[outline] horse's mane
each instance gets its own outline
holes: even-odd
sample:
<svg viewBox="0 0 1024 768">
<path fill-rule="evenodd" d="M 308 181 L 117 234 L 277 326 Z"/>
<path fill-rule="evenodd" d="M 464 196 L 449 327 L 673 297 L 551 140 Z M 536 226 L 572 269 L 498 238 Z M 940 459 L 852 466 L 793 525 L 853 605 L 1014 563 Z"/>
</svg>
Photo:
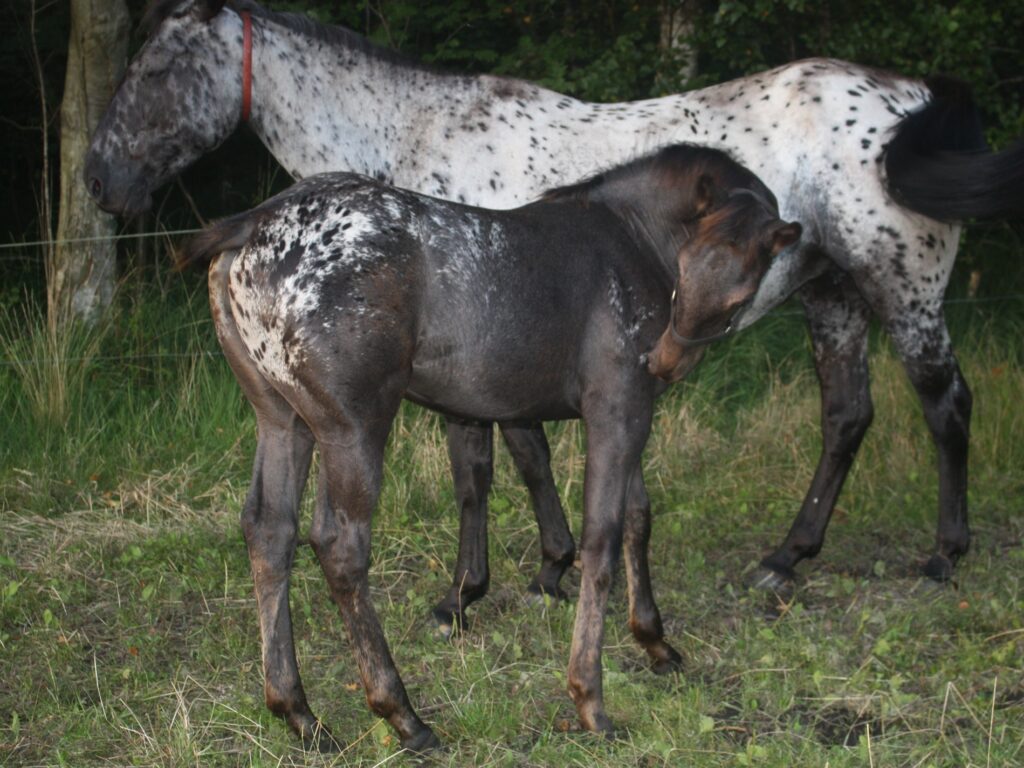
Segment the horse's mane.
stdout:
<svg viewBox="0 0 1024 768">
<path fill-rule="evenodd" d="M 302 35 L 333 45 L 355 50 L 376 59 L 414 69 L 432 70 L 431 67 L 392 49 L 377 45 L 361 35 L 341 26 L 322 24 L 307 16 L 295 13 L 275 11 L 265 8 L 252 0 L 227 0 L 223 6 L 238 12 L 247 11 L 254 18 L 265 19 Z M 195 0 L 151 0 L 140 26 L 147 38 L 178 8 Z"/>
</svg>

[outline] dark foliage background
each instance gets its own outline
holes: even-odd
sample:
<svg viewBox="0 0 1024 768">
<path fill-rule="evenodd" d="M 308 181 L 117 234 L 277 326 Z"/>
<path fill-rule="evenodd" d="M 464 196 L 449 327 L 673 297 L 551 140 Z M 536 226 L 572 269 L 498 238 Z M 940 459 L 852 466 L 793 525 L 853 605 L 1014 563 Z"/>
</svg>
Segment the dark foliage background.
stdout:
<svg viewBox="0 0 1024 768">
<path fill-rule="evenodd" d="M 1024 0 L 967 0 L 960 2 L 917 0 L 808 1 L 802 0 L 704 0 L 629 2 L 625 0 L 375 0 L 266 0 L 267 5 L 351 27 L 378 42 L 455 71 L 499 73 L 529 79 L 585 99 L 601 101 L 637 99 L 703 86 L 812 55 L 833 56 L 920 76 L 943 71 L 971 82 L 984 114 L 990 141 L 999 147 L 1024 134 Z M 39 85 L 32 55 L 28 0 L 0 4 L 0 25 L 9 32 L 0 38 L 0 237 L 5 243 L 39 237 L 38 202 L 41 183 L 42 134 Z M 167 229 L 196 225 L 196 210 L 206 219 L 250 206 L 288 181 L 255 138 L 243 130 L 157 198 L 156 220 Z M 45 129 L 54 166 L 59 153 L 58 116 L 70 19 L 67 3 L 43 0 L 37 4 L 36 37 L 51 123 Z M 0 300 L 42 287 L 42 268 L 32 252 L 0 252 Z M 998 253 L 1018 250 L 1019 240 L 1005 224 L 970 229 L 959 272 L 978 265 L 978 249 L 984 249 L 987 269 L 1001 262 Z M 669 11 L 689 21 L 685 43 L 697 53 L 696 75 L 685 76 L 680 51 L 661 46 L 661 22 Z M 142 276 L 164 267 L 144 248 L 130 246 L 125 266 L 142 266 Z M 134 21 L 140 19 L 146 3 L 130 0 Z M 153 217 L 127 226 L 151 230 Z M 133 34 L 132 49 L 143 43 L 139 32 Z M 1002 258 L 1010 266 L 1018 256 Z"/>
</svg>

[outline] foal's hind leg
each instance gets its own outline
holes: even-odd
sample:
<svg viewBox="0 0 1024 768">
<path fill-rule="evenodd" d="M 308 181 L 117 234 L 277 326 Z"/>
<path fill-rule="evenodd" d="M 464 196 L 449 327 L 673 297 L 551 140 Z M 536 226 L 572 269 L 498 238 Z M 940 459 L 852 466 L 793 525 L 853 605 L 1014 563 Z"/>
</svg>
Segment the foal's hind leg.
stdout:
<svg viewBox="0 0 1024 768">
<path fill-rule="evenodd" d="M 305 747 L 334 752 L 340 746 L 311 712 L 302 685 L 296 660 L 289 604 L 289 581 L 296 545 L 298 509 L 307 478 L 313 447 L 312 434 L 290 405 L 270 386 L 251 361 L 238 334 L 227 297 L 227 271 L 232 260 L 225 255 L 215 261 L 208 274 L 211 308 L 218 336 L 226 357 L 242 389 L 257 414 L 258 438 L 251 484 L 243 509 L 241 522 L 248 549 L 258 608 L 261 635 L 265 701 L 269 709 L 284 720 L 302 739 Z"/>
<path fill-rule="evenodd" d="M 558 584 L 575 557 L 575 544 L 567 523 L 550 468 L 551 455 L 542 424 L 538 422 L 526 423 L 498 423 L 502 434 L 525 483 L 529 490 L 539 529 L 542 558 L 541 568 L 527 589 L 535 595 L 550 595 L 564 600 L 567 596 Z"/>
<path fill-rule="evenodd" d="M 487 531 L 487 500 L 493 473 L 493 432 L 491 424 L 466 422 L 448 418 L 446 422 L 447 439 L 455 492 L 460 510 L 459 549 L 453 582 L 446 595 L 432 611 L 442 633 L 447 636 L 464 627 L 466 607 L 486 594 L 489 582 Z"/>
<path fill-rule="evenodd" d="M 660 613 L 654 600 L 650 578 L 648 555 L 651 527 L 651 509 L 641 470 L 638 466 L 631 479 L 626 502 L 623 546 L 629 603 L 629 624 L 635 639 L 646 650 L 652 661 L 652 670 L 659 675 L 679 670 L 682 664 L 682 658 L 664 639 L 664 631 Z"/>
<path fill-rule="evenodd" d="M 257 407 L 259 432 L 251 486 L 243 509 L 242 526 L 248 548 L 257 601 L 261 633 L 265 701 L 271 711 L 285 720 L 302 739 L 305 746 L 331 752 L 340 746 L 313 715 L 307 702 L 297 667 L 289 606 L 289 581 L 296 545 L 298 507 L 308 473 L 313 444 L 310 432 L 294 412 L 288 413 L 283 408 L 272 417 L 268 413 L 268 404 L 265 400 Z"/>
<path fill-rule="evenodd" d="M 848 275 L 833 271 L 813 281 L 800 292 L 806 311 L 821 391 L 822 450 L 817 469 L 799 512 L 782 544 L 771 554 L 763 559 L 753 581 L 755 586 L 785 593 L 791 589 L 795 565 L 803 559 L 813 557 L 821 550 L 830 516 L 859 446 L 872 420 L 873 408 L 870 393 L 867 354 L 867 335 L 870 311 Z"/>
<path fill-rule="evenodd" d="M 415 714 L 393 660 L 369 594 L 368 576 L 371 538 L 371 519 L 380 491 L 384 447 L 393 414 L 399 404 L 397 397 L 387 418 L 376 417 L 361 424 L 326 421 L 342 411 L 333 409 L 324 420 L 315 420 L 322 464 L 316 512 L 310 538 L 344 622 L 355 655 L 368 705 L 376 715 L 389 721 L 398 734 L 403 748 L 418 752 L 436 747 L 439 743 L 432 730 Z"/>
</svg>

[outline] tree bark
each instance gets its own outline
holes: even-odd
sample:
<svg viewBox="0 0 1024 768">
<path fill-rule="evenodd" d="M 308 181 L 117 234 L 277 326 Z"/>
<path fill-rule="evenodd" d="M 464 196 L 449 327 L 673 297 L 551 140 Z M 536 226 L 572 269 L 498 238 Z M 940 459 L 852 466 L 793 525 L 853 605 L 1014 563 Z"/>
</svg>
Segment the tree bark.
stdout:
<svg viewBox="0 0 1024 768">
<path fill-rule="evenodd" d="M 60 197 L 56 252 L 50 292 L 50 311 L 65 319 L 74 317 L 91 323 L 111 304 L 116 278 L 116 246 L 111 237 L 116 231 L 116 217 L 103 213 L 89 198 L 83 179 L 83 167 L 91 135 L 110 100 L 125 67 L 130 27 L 130 20 L 125 0 L 71 0 L 71 26 L 66 77 L 61 109 L 61 132 Z"/>
</svg>

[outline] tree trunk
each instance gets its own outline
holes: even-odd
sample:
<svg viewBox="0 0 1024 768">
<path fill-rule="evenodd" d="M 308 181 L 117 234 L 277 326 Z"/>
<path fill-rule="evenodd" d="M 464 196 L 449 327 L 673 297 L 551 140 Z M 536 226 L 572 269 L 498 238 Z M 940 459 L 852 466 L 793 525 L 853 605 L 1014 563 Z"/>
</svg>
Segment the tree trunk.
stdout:
<svg viewBox="0 0 1024 768">
<path fill-rule="evenodd" d="M 65 85 L 61 110 L 61 160 L 60 199 L 55 263 L 49 293 L 51 314 L 66 319 L 72 317 L 92 321 L 112 302 L 116 273 L 116 248 L 111 236 L 115 234 L 116 218 L 100 211 L 88 196 L 83 179 L 83 165 L 91 136 L 125 68 L 130 25 L 130 20 L 125 0 L 71 0 L 71 27 Z M 98 238 L 83 242 L 83 238 Z"/>
<path fill-rule="evenodd" d="M 697 52 L 694 48 L 690 39 L 694 29 L 694 22 L 699 10 L 696 0 L 661 0 L 659 9 L 660 25 L 660 48 L 672 71 L 663 73 L 663 82 L 673 90 L 676 84 L 684 84 L 695 77 L 697 73 Z"/>
</svg>

